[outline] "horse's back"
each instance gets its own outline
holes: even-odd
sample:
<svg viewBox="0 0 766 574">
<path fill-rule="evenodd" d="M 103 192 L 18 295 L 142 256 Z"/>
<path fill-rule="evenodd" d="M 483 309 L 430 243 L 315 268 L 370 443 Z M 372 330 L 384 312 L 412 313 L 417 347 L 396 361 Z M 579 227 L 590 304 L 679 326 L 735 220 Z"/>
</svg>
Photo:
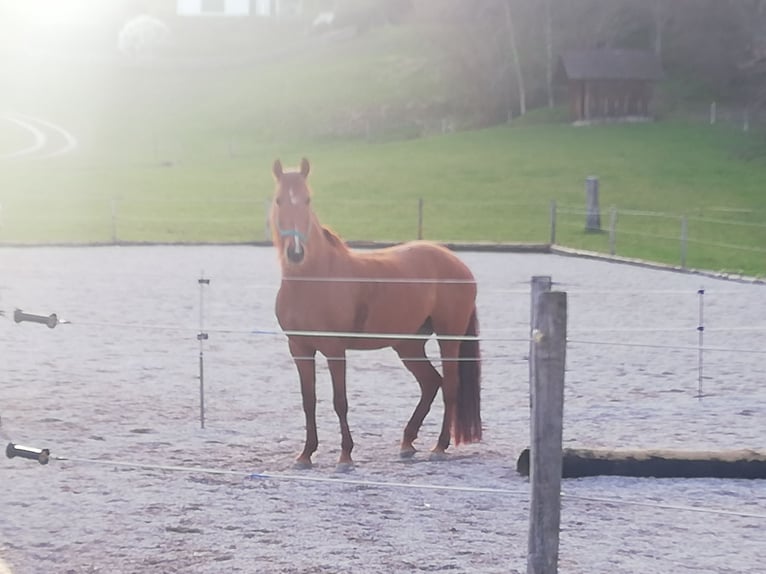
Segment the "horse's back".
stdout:
<svg viewBox="0 0 766 574">
<path fill-rule="evenodd" d="M 392 258 L 400 263 L 402 272 L 417 278 L 433 280 L 458 281 L 470 283 L 474 281 L 473 274 L 465 263 L 454 253 L 444 246 L 434 242 L 419 240 L 401 244 L 381 251 L 390 253 Z"/>
<path fill-rule="evenodd" d="M 375 252 L 369 253 L 382 280 L 404 283 L 396 288 L 387 287 L 383 299 L 396 298 L 395 305 L 401 308 L 402 314 L 416 316 L 422 315 L 421 320 L 430 320 L 435 330 L 460 335 L 464 334 L 464 327 L 474 309 L 477 289 L 474 277 L 467 265 L 454 253 L 442 245 L 427 241 L 413 241 Z"/>
</svg>

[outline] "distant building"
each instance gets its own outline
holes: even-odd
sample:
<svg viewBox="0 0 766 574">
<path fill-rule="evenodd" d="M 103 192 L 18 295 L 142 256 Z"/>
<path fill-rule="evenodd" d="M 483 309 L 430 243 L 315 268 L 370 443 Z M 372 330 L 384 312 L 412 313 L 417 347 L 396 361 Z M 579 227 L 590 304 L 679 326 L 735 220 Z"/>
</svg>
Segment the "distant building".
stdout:
<svg viewBox="0 0 766 574">
<path fill-rule="evenodd" d="M 561 55 L 557 76 L 568 85 L 570 116 L 573 122 L 583 122 L 608 119 L 646 119 L 651 116 L 650 107 L 655 82 L 663 77 L 660 59 L 652 52 L 629 50 L 603 49 L 567 51 Z"/>
<path fill-rule="evenodd" d="M 276 17 L 300 15 L 301 9 L 301 0 L 177 0 L 177 12 L 178 16 L 199 17 L 246 17 L 251 16 Z"/>
</svg>

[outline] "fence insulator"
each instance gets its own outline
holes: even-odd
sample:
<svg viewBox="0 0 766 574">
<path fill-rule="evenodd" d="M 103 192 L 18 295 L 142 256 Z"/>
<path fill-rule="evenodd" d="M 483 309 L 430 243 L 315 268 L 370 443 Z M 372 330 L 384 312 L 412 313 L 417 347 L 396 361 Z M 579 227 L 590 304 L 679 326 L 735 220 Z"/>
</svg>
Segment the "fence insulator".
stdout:
<svg viewBox="0 0 766 574">
<path fill-rule="evenodd" d="M 27 322 L 33 322 L 47 325 L 51 329 L 55 328 L 59 323 L 58 316 L 54 313 L 47 316 L 26 313 L 19 309 L 14 310 L 14 320 L 16 323 Z"/>
<path fill-rule="evenodd" d="M 11 442 L 9 442 L 6 448 L 6 457 L 11 458 L 18 457 L 32 460 L 36 460 L 42 465 L 48 464 L 50 457 L 50 453 L 49 449 L 41 449 L 17 445 Z"/>
</svg>

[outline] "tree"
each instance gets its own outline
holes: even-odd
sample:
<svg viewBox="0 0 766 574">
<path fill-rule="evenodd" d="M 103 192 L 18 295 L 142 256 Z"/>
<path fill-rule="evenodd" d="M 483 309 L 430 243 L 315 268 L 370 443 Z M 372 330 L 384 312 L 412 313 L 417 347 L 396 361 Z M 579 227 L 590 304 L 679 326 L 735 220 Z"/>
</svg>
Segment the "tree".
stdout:
<svg viewBox="0 0 766 574">
<path fill-rule="evenodd" d="M 462 108 L 473 110 L 491 124 L 506 120 L 510 109 L 526 113 L 531 107 L 554 104 L 554 71 L 558 56 L 566 49 L 605 47 L 654 51 L 660 58 L 667 76 L 688 95 L 692 85 L 703 98 L 756 97 L 766 100 L 766 79 L 762 70 L 766 56 L 766 0 L 470 0 L 411 0 L 415 11 L 440 47 L 452 84 L 450 96 L 460 100 Z"/>
<path fill-rule="evenodd" d="M 661 60 L 662 56 L 662 46 L 663 30 L 665 22 L 666 9 L 665 4 L 665 0 L 654 0 L 653 14 L 654 26 L 654 52 Z"/>
<path fill-rule="evenodd" d="M 526 114 L 526 95 L 518 48 L 517 44 L 512 12 L 511 5 L 512 0 L 504 0 L 504 9 L 505 19 L 509 43 L 513 64 L 513 68 L 516 76 L 520 114 L 522 116 Z M 508 117 L 511 118 L 511 109 L 509 105 Z"/>
<path fill-rule="evenodd" d="M 543 0 L 544 14 L 544 34 L 546 50 L 546 86 L 548 105 L 551 109 L 555 106 L 554 97 L 553 79 L 555 62 L 554 57 L 551 4 L 551 0 Z"/>
</svg>

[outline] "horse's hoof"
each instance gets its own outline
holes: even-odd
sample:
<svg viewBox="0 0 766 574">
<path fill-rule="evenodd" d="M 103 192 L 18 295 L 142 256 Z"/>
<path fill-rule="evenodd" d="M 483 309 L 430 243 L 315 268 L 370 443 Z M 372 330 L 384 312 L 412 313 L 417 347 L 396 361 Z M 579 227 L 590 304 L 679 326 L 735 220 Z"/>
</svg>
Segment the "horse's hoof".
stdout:
<svg viewBox="0 0 766 574">
<path fill-rule="evenodd" d="M 445 451 L 441 450 L 432 450 L 429 456 L 429 461 L 443 461 L 448 459 L 448 455 Z"/>
<path fill-rule="evenodd" d="M 414 447 L 410 447 L 408 448 L 402 448 L 400 451 L 400 455 L 399 455 L 401 459 L 412 459 L 417 451 Z"/>
<path fill-rule="evenodd" d="M 293 464 L 293 469 L 298 470 L 307 470 L 312 468 L 312 464 L 311 460 L 301 459 L 300 458 L 295 460 Z"/>
<path fill-rule="evenodd" d="M 354 470 L 354 466 L 353 462 L 339 462 L 336 464 L 335 473 L 348 473 Z"/>
</svg>

